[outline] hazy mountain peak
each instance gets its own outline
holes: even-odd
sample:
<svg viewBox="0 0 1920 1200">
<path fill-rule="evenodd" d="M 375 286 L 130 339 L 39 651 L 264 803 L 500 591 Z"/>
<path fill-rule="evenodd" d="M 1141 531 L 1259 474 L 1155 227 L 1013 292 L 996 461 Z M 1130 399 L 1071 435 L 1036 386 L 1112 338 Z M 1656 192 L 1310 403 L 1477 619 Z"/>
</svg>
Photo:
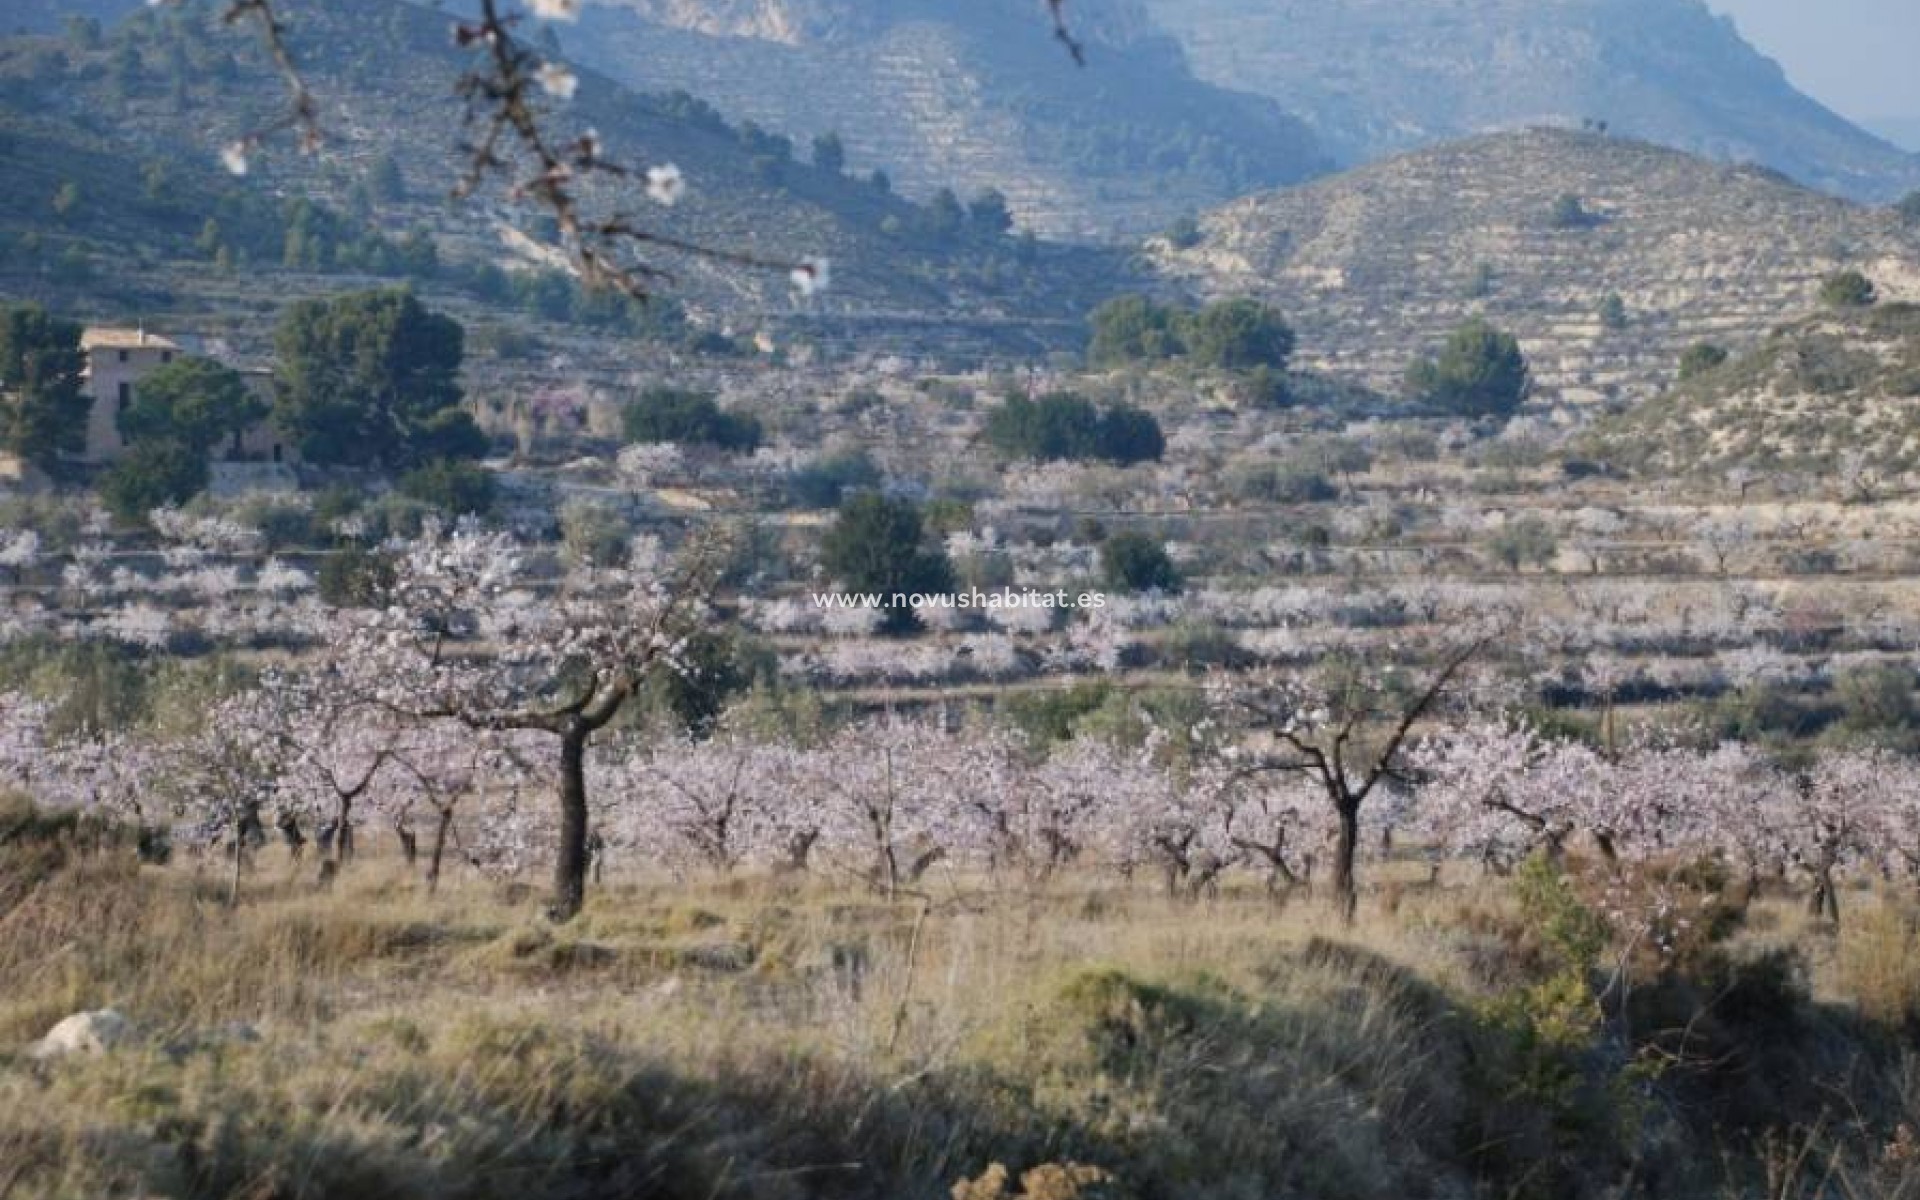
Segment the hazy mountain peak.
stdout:
<svg viewBox="0 0 1920 1200">
<path fill-rule="evenodd" d="M 1794 89 L 1778 65 L 1743 40 L 1731 20 L 1712 13 L 1700 0 L 1456 0 L 1408 4 L 1401 0 L 1145 0 L 1154 18 L 1179 37 L 1201 78 L 1273 97 L 1301 117 L 1343 158 L 1361 160 L 1471 133 L 1543 123 L 1605 121 L 1612 130 L 1727 161 L 1764 163 L 1813 186 L 1863 199 L 1886 200 L 1920 184 L 1920 164 Z"/>
</svg>

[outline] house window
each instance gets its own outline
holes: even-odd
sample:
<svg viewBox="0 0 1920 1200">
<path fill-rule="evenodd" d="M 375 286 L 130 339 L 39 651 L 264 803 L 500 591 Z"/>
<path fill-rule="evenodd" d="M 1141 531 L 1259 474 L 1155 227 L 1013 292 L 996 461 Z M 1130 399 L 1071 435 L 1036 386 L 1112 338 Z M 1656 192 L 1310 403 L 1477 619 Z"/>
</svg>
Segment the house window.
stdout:
<svg viewBox="0 0 1920 1200">
<path fill-rule="evenodd" d="M 281 444 L 275 443 L 272 447 L 272 461 L 278 463 L 282 462 L 282 448 Z"/>
<path fill-rule="evenodd" d="M 130 408 L 132 401 L 132 384 L 124 381 L 118 384 L 117 398 L 119 411 L 124 412 Z"/>
<path fill-rule="evenodd" d="M 237 461 L 241 459 L 243 452 L 243 438 L 242 431 L 236 429 L 233 433 L 229 459 Z"/>
<path fill-rule="evenodd" d="M 161 363 L 168 364 L 172 362 L 173 356 L 172 351 L 163 350 L 161 353 Z"/>
</svg>

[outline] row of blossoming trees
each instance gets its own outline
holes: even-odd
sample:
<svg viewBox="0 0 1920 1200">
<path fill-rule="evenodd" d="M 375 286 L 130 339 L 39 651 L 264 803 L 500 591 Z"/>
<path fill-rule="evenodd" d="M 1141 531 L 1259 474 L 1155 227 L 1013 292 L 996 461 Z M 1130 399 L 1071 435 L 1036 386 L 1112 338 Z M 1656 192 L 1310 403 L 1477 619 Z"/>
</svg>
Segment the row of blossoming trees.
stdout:
<svg viewBox="0 0 1920 1200">
<path fill-rule="evenodd" d="M 893 893 L 921 887 L 931 871 L 1012 888 L 1034 888 L 1069 866 L 1153 875 L 1178 894 L 1205 892 L 1232 870 L 1259 872 L 1278 890 L 1321 876 L 1350 913 L 1362 849 L 1394 837 L 1452 857 L 1503 870 L 1528 854 L 1577 851 L 1606 869 L 1717 859 L 1746 879 L 1801 877 L 1816 908 L 1837 917 L 1837 874 L 1853 867 L 1920 876 L 1920 765 L 1888 752 L 1829 752 L 1791 771 L 1750 746 L 1641 739 L 1604 751 L 1487 715 L 1499 702 L 1471 673 L 1487 635 L 1464 638 L 1419 666 L 1333 661 L 1316 668 L 1218 677 L 1195 686 L 1194 721 L 1148 723 L 1127 743 L 1081 737 L 1044 753 L 1002 728 L 892 716 L 861 721 L 805 743 L 721 733 L 701 741 L 660 741 L 619 720 L 652 673 L 679 670 L 690 638 L 709 626 L 726 555 L 698 539 L 670 559 L 644 543 L 627 566 L 559 571 L 506 535 L 461 527 L 398 545 L 383 605 L 334 613 L 322 649 L 262 671 L 255 685 L 219 701 L 191 735 L 162 738 L 115 730 L 52 737 L 43 708 L 19 696 L 0 696 L 0 780 L 54 806 L 100 811 L 229 857 L 235 892 L 250 848 L 276 836 L 302 854 L 310 844 L 329 875 L 353 854 L 357 830 L 387 829 L 434 884 L 448 856 L 502 873 L 551 862 L 555 916 L 577 913 L 596 859 L 677 871 L 808 871 Z"/>
</svg>

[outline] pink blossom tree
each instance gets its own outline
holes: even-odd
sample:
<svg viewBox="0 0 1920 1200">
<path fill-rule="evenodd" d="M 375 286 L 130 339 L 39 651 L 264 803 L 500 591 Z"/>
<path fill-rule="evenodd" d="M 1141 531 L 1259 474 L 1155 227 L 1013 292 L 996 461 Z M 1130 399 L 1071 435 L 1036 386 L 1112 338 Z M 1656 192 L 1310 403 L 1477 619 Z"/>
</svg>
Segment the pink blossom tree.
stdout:
<svg viewBox="0 0 1920 1200">
<path fill-rule="evenodd" d="M 718 545 L 693 544 L 678 562 L 663 569 L 639 560 L 622 568 L 585 568 L 551 580 L 536 580 L 528 570 L 525 550 L 510 536 L 465 526 L 429 532 L 396 552 L 396 576 L 388 605 L 361 618 L 350 633 L 347 658 L 362 687 L 391 711 L 414 720 L 453 720 L 479 730 L 546 734 L 557 751 L 557 839 L 550 913 L 558 921 L 570 920 L 582 908 L 590 858 L 587 756 L 591 741 L 614 720 L 653 671 L 676 669 L 689 637 L 703 627 L 721 564 Z"/>
</svg>

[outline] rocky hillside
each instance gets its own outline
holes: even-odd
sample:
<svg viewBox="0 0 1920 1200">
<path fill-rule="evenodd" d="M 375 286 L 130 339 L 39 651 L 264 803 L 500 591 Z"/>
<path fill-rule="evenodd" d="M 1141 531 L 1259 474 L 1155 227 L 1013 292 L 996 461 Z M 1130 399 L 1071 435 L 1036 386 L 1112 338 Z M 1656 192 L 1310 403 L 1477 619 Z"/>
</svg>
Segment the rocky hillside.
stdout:
<svg viewBox="0 0 1920 1200">
<path fill-rule="evenodd" d="M 1872 308 L 1828 311 L 1779 328 L 1751 353 L 1698 373 L 1670 391 L 1596 425 L 1586 438 L 1588 452 L 1634 471 L 1666 475 L 1724 474 L 1845 476 L 1858 489 L 1871 489 L 1875 480 L 1910 475 L 1920 466 L 1920 306 L 1884 303 Z"/>
<path fill-rule="evenodd" d="M 319 100 L 326 141 L 317 157 L 297 154 L 290 134 L 274 140 L 243 181 L 220 170 L 219 147 L 283 112 L 286 94 L 247 32 L 221 29 L 211 4 L 143 11 L 95 38 L 28 36 L 0 38 L 0 167 L 15 184 L 0 200 L 0 234 L 36 238 L 52 257 L 71 251 L 94 261 L 94 279 L 120 278 L 126 264 L 192 256 L 203 224 L 239 185 L 271 208 L 294 196 L 320 202 L 364 229 L 430 238 L 445 265 L 550 270 L 559 263 L 540 215 L 495 186 L 456 206 L 446 200 L 462 169 L 460 107 L 453 90 L 467 59 L 451 44 L 448 15 L 386 0 L 331 0 L 295 8 L 290 37 Z M 831 318 L 837 329 L 870 313 L 894 322 L 903 314 L 979 322 L 1083 311 L 1110 286 L 1111 255 L 1033 244 L 969 229 L 936 233 L 916 205 L 859 179 L 770 156 L 761 137 L 726 123 L 711 107 L 686 96 L 639 95 L 606 78 L 583 73 L 576 96 L 554 112 L 555 129 L 594 129 L 616 161 L 677 164 L 690 184 L 686 201 L 669 210 L 637 196 L 594 195 L 603 211 L 639 209 L 659 232 L 691 242 L 789 260 L 820 254 L 833 262 L 834 287 L 809 305 L 797 307 L 786 275 L 686 257 L 656 261 L 676 272 L 669 289 L 723 325 L 792 317 Z M 244 256 L 250 272 L 280 266 L 278 241 Z M 73 184 L 66 212 L 55 198 Z"/>
<path fill-rule="evenodd" d="M 1705 339 L 1739 349 L 1757 343 L 1776 325 L 1813 307 L 1822 279 L 1842 267 L 1862 269 L 1890 299 L 1920 295 L 1920 235 L 1889 210 L 1867 209 L 1805 189 L 1763 169 L 1731 167 L 1639 142 L 1594 134 L 1535 130 L 1471 139 L 1395 158 L 1305 186 L 1235 202 L 1202 218 L 1199 241 L 1183 249 L 1157 240 L 1151 250 L 1164 272 L 1207 295 L 1259 295 L 1282 305 L 1301 333 L 1301 358 L 1312 365 L 1378 386 L 1394 387 L 1409 360 L 1470 315 L 1482 314 L 1519 335 L 1548 399 L 1641 399 L 1669 383 L 1683 348 Z"/>
<path fill-rule="evenodd" d="M 1613 131 L 1725 160 L 1767 164 L 1813 186 L 1866 200 L 1887 201 L 1920 184 L 1920 162 L 1849 123 L 1794 89 L 1774 62 L 1762 56 L 1700 0 L 1466 0 L 1411 4 L 1398 0 L 1145 0 L 1154 17 L 1181 39 L 1197 72 L 1208 81 L 1273 97 L 1311 124 L 1342 158 L 1352 162 L 1460 136 L 1528 125 L 1606 121 Z"/>
<path fill-rule="evenodd" d="M 853 170 L 884 169 L 900 191 L 919 198 L 950 186 L 964 197 L 991 186 L 1008 195 L 1019 226 L 1049 235 L 1097 236 L 1158 230 L 1178 216 L 1257 189 L 1297 182 L 1329 166 L 1314 136 L 1269 100 L 1219 89 L 1193 79 L 1176 44 L 1154 31 L 1133 0 L 1076 5 L 1075 30 L 1090 45 L 1088 66 L 1077 71 L 1052 37 L 1042 8 L 1023 0 L 734 0 L 716 5 L 676 0 L 605 0 L 588 8 L 578 28 L 561 31 L 567 50 L 614 78 L 648 89 L 683 88 L 710 99 L 731 118 L 752 120 L 803 145 L 831 130 L 843 138 Z"/>
</svg>

